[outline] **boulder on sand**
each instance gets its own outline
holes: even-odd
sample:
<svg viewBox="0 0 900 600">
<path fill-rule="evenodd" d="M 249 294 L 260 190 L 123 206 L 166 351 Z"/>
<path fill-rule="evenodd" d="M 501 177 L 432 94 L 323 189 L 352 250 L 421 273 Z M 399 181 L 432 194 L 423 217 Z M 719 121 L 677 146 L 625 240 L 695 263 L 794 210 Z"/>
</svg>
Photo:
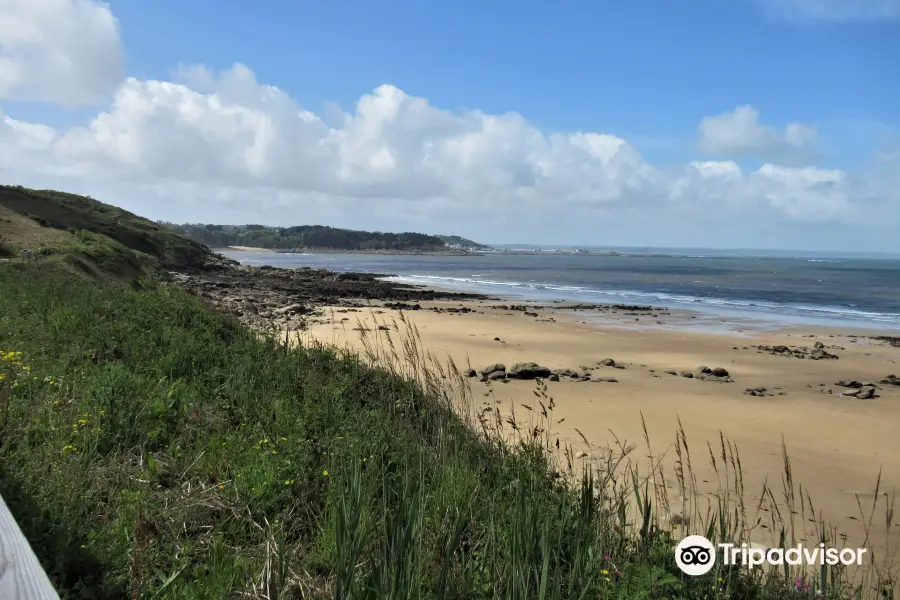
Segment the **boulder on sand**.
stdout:
<svg viewBox="0 0 900 600">
<path fill-rule="evenodd" d="M 498 371 L 503 372 L 507 371 L 505 365 L 498 363 L 487 366 L 486 368 L 482 369 L 481 374 L 485 376 Z"/>
<path fill-rule="evenodd" d="M 550 369 L 533 362 L 528 362 L 524 363 L 519 363 L 515 364 L 506 372 L 506 376 L 511 379 L 521 379 L 526 380 L 549 377 L 552 373 Z"/>
</svg>

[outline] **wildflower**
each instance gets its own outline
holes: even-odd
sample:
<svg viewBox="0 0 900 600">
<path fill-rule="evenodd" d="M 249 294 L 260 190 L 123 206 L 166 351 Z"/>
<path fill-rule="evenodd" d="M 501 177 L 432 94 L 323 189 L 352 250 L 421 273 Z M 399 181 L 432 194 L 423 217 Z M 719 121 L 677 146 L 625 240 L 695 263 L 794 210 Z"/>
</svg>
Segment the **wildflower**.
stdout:
<svg viewBox="0 0 900 600">
<path fill-rule="evenodd" d="M 77 449 L 72 445 L 66 444 L 62 449 L 62 453 L 64 454 L 77 452 Z"/>
<path fill-rule="evenodd" d="M 605 555 L 603 559 L 603 560 L 608 562 L 612 560 L 610 555 Z"/>
<path fill-rule="evenodd" d="M 284 437 L 279 438 L 282 440 L 280 441 L 287 441 L 287 439 L 288 438 Z"/>
<path fill-rule="evenodd" d="M 290 480 L 285 480 L 284 483 L 285 486 L 289 486 L 293 484 L 296 481 L 293 479 L 288 479 Z"/>
<path fill-rule="evenodd" d="M 218 488 L 220 489 L 224 489 L 225 485 L 220 483 L 219 485 L 218 483 Z"/>
<path fill-rule="evenodd" d="M 323 475 L 324 477 L 328 477 L 329 473 L 326 469 L 324 472 L 323 470 Z"/>
<path fill-rule="evenodd" d="M 609 574 L 609 571 L 604 569 L 605 570 L 601 570 L 601 574 L 604 575 L 604 576 Z"/>
<path fill-rule="evenodd" d="M 0 381 L 1 381 L 5 380 L 7 376 L 4 373 L 0 373 Z"/>
</svg>

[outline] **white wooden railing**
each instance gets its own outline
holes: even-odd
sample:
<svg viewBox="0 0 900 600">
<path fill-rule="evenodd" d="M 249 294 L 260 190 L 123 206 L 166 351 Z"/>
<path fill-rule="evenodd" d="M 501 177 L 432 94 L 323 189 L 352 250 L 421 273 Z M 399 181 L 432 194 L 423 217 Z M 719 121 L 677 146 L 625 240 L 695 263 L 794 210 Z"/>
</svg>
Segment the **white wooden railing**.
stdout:
<svg viewBox="0 0 900 600">
<path fill-rule="evenodd" d="M 59 596 L 54 588 L 4 501 L 0 495 L 0 600 L 59 600 Z"/>
</svg>

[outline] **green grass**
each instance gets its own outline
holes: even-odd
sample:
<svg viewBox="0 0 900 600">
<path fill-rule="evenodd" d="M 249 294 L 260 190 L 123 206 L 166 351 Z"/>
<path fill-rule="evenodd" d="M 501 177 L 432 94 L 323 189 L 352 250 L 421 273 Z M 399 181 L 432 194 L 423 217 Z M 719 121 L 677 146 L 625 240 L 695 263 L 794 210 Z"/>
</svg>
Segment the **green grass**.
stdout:
<svg viewBox="0 0 900 600">
<path fill-rule="evenodd" d="M 656 501 L 637 477 L 594 477 L 555 465 L 548 430 L 516 424 L 464 422 L 450 406 L 467 400 L 466 382 L 453 365 L 443 368 L 430 361 L 413 336 L 382 349 L 390 361 L 364 360 L 321 348 L 291 348 L 249 332 L 178 288 L 146 281 L 141 291 L 86 276 L 55 261 L 0 264 L 0 374 L 0 491 L 63 598 L 338 598 L 342 599 L 431 598 L 503 599 L 616 598 L 813 598 L 818 587 L 826 598 L 852 597 L 839 572 L 827 571 L 809 592 L 797 592 L 792 573 L 748 573 L 718 565 L 707 577 L 687 578 L 675 568 L 669 534 L 656 526 Z M 711 515 L 710 535 L 730 535 L 727 509 Z M 539 385 L 534 408 L 552 422 L 553 401 Z"/>
<path fill-rule="evenodd" d="M 110 244 L 117 244 L 116 250 L 126 248 L 143 256 L 151 257 L 166 268 L 183 268 L 202 264 L 210 255 L 210 250 L 200 243 L 176 234 L 164 226 L 115 206 L 109 205 L 89 197 L 52 190 L 35 190 L 17 186 L 0 185 L 0 206 L 30 218 L 45 228 L 65 231 L 83 237 L 82 231 L 93 234 L 96 239 L 105 238 L 106 250 L 113 250 Z M 61 247 L 51 247 L 52 250 L 70 252 L 69 243 L 63 242 Z M 14 245 L 16 240 L 11 239 L 7 244 Z M 98 245 L 95 239 L 94 248 Z"/>
</svg>

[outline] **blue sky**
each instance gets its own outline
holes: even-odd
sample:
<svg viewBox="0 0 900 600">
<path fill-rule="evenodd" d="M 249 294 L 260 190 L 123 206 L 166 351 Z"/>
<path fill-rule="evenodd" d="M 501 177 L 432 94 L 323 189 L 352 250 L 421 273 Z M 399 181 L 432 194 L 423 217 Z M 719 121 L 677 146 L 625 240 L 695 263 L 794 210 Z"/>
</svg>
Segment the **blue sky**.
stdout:
<svg viewBox="0 0 900 600">
<path fill-rule="evenodd" d="M 691 140 L 701 117 L 750 103 L 776 125 L 798 120 L 817 122 L 839 147 L 842 131 L 857 121 L 900 125 L 900 25 L 896 22 L 839 22 L 774 19 L 756 2 L 712 0 L 547 3 L 530 0 L 519 2 L 419 2 L 390 0 L 379 2 L 274 1 L 256 3 L 251 11 L 244 1 L 113 0 L 112 7 L 122 23 L 128 50 L 128 72 L 143 77 L 166 78 L 178 62 L 226 68 L 239 61 L 252 67 L 261 81 L 279 86 L 304 105 L 318 109 L 328 100 L 350 109 L 361 93 L 388 82 L 444 108 L 477 108 L 489 113 L 519 112 L 543 129 L 601 131 L 648 138 L 646 143 L 634 142 L 647 157 L 688 155 L 688 149 L 670 150 L 678 141 Z"/>
<path fill-rule="evenodd" d="M 91 162 L 99 177 L 73 176 L 72 140 L 105 112 L 129 151 L 153 158 L 155 150 L 142 144 L 171 123 L 181 128 L 166 139 L 184 138 L 215 150 L 245 142 L 247 134 L 261 143 L 262 129 L 211 143 L 209 131 L 197 129 L 198 116 L 183 112 L 187 99 L 170 106 L 148 81 L 173 82 L 186 99 L 200 93 L 242 109 L 267 116 L 261 102 L 273 85 L 288 103 L 314 113 L 332 132 L 293 153 L 335 142 L 334 178 L 292 177 L 291 169 L 266 164 L 241 181 L 217 182 L 220 209 L 247 211 L 247 187 L 273 187 L 283 199 L 278 219 L 320 217 L 357 225 L 361 213 L 353 199 L 390 196 L 386 205 L 398 210 L 406 202 L 417 203 L 397 217 L 396 226 L 419 223 L 433 205 L 441 218 L 459 219 L 473 191 L 433 178 L 459 171 L 489 187 L 509 184 L 481 200 L 564 206 L 587 215 L 619 214 L 624 221 L 641 218 L 632 213 L 660 214 L 657 202 L 664 195 L 732 207 L 740 217 L 771 223 L 772 231 L 795 231 L 806 247 L 860 211 L 884 210 L 900 216 L 885 158 L 892 162 L 900 146 L 900 1 L 860 0 L 632 0 L 628 2 L 454 2 L 271 1 L 250 3 L 235 0 L 6 0 L 21 10 L 23 22 L 67 39 L 52 19 L 68 3 L 73 17 L 98 28 L 96 52 L 120 54 L 123 67 L 92 75 L 91 102 L 73 101 L 64 92 L 16 80 L 5 92 L 0 70 L 0 110 L 19 123 L 49 125 L 59 139 L 46 149 L 60 165 L 28 180 L 73 180 L 75 187 L 125 190 L 141 184 L 141 192 L 155 211 L 166 205 L 176 185 L 213 185 L 228 157 L 205 156 L 202 164 L 130 169 Z M 450 133 L 408 111 L 409 99 L 421 98 L 442 114 L 457 116 L 456 128 L 480 128 L 483 139 L 461 145 L 462 133 Z M 388 119 L 391 126 L 361 126 L 357 104 L 385 84 L 403 91 L 375 120 Z M 490 124 L 471 125 L 472 110 L 484 115 L 517 114 L 527 125 L 510 126 L 508 141 L 488 132 Z M 603 134 L 606 153 L 622 139 L 628 145 L 610 162 L 578 140 L 578 132 Z M 348 184 L 347 165 L 387 156 L 391 176 L 367 171 Z M 26 65 L 40 64 L 50 53 L 23 43 L 2 49 Z M 425 162 L 433 181 L 411 183 L 422 171 L 422 147 L 466 148 L 466 156 L 439 154 Z M 178 75 L 179 65 L 203 65 L 213 89 L 202 90 Z M 222 83 L 237 63 L 253 75 L 242 79 L 245 91 L 227 96 Z M 173 204 L 174 219 L 210 215 L 210 205 Z M 519 174 L 542 172 L 567 181 L 519 185 Z M 115 100 L 126 90 L 125 76 L 138 83 L 128 99 L 140 98 L 140 109 Z M 567 138 L 565 150 L 548 148 L 554 133 Z M 105 10 L 115 24 L 115 32 L 93 18 Z M 473 155 L 494 171 L 473 173 Z M 153 136 L 147 134 L 147 107 L 153 107 Z M 701 126 L 705 119 L 732 115 L 710 124 L 708 135 Z M 789 127 L 812 133 L 797 142 Z M 473 234 L 485 234 L 485 227 L 464 225 Z M 348 127 L 343 119 L 356 114 L 357 128 Z M 75 78 L 78 59 L 64 75 Z M 212 111 L 203 119 L 231 118 Z M 736 236 L 739 243 L 754 239 L 747 233 Z M 297 124 L 279 121 L 279 132 Z"/>
</svg>

